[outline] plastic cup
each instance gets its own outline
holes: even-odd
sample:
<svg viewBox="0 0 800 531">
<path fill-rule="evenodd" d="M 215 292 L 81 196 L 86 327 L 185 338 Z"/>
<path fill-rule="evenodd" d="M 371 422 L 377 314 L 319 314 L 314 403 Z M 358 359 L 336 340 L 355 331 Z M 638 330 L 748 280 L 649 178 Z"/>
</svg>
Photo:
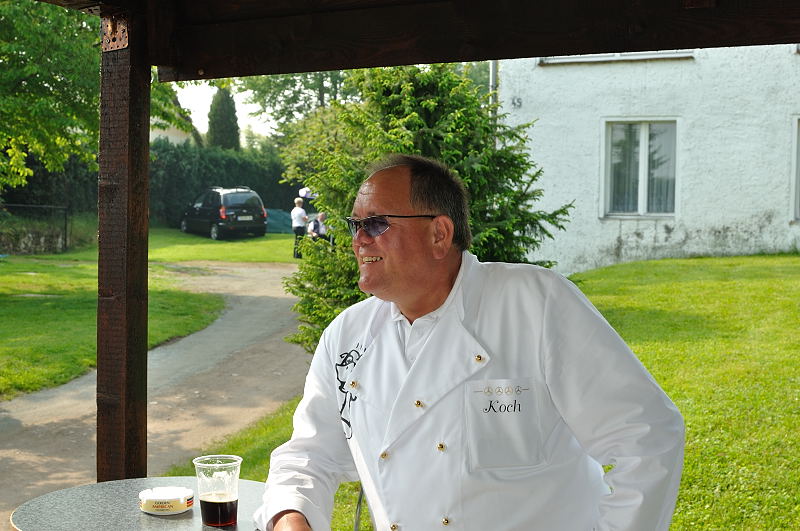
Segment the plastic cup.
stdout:
<svg viewBox="0 0 800 531">
<path fill-rule="evenodd" d="M 193 459 L 197 480 L 197 491 L 200 504 L 203 524 L 214 527 L 231 526 L 237 524 L 238 496 L 238 483 L 242 458 L 234 455 L 207 455 Z"/>
</svg>

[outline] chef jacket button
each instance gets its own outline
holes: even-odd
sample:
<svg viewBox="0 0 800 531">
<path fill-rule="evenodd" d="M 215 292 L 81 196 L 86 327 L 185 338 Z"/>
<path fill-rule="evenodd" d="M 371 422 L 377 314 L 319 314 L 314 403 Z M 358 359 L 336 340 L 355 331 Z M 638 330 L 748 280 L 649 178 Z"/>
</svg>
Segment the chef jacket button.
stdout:
<svg viewBox="0 0 800 531">
<path fill-rule="evenodd" d="M 356 388 L 358 385 L 357 381 L 353 380 L 354 381 L 351 381 L 349 385 L 350 385 L 351 388 Z"/>
<path fill-rule="evenodd" d="M 475 361 L 480 363 L 481 362 L 483 361 L 483 356 L 479 354 L 476 354 L 474 360 L 475 358 Z"/>
<path fill-rule="evenodd" d="M 394 523 L 390 525 L 390 530 L 393 531 L 397 531 L 399 528 L 399 526 L 395 523 Z"/>
<path fill-rule="evenodd" d="M 442 442 L 439 442 L 437 445 L 437 450 L 442 451 L 442 452 L 446 449 L 446 445 Z"/>
<path fill-rule="evenodd" d="M 387 451 L 382 451 L 379 457 L 382 459 L 387 459 L 389 455 Z"/>
<path fill-rule="evenodd" d="M 418 400 L 417 399 L 414 403 L 415 407 L 420 408 L 424 407 L 424 405 L 422 401 Z"/>
<path fill-rule="evenodd" d="M 450 520 L 446 517 L 442 518 L 441 522 L 443 526 L 446 526 L 450 524 Z"/>
</svg>

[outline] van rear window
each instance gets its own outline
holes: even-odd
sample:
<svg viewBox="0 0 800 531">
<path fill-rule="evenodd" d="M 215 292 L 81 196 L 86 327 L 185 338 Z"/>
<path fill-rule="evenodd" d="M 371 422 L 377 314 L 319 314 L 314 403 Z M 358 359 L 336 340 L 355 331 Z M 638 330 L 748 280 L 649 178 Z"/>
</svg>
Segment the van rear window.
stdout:
<svg viewBox="0 0 800 531">
<path fill-rule="evenodd" d="M 235 192 L 233 193 L 225 194 L 223 201 L 225 206 L 235 207 L 240 206 L 260 207 L 261 205 L 258 196 L 251 192 Z"/>
</svg>

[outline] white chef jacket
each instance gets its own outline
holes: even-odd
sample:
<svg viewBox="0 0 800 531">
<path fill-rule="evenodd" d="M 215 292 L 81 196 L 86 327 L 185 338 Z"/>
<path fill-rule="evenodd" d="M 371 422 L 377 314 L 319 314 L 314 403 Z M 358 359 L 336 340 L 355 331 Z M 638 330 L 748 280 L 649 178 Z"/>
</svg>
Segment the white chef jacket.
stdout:
<svg viewBox="0 0 800 531">
<path fill-rule="evenodd" d="M 409 364 L 394 318 L 394 304 L 372 297 L 343 311 L 323 333 L 308 374 L 303 397 L 295 413 L 293 438 L 273 452 L 262 507 L 254 514 L 260 529 L 270 530 L 272 516 L 286 509 L 302 511 L 315 531 L 329 530 L 334 494 L 340 482 L 361 479 L 377 530 L 421 531 L 436 529 L 522 531 L 667 530 L 675 504 L 683 461 L 684 427 L 680 413 L 613 329 L 571 282 L 551 270 L 523 264 L 481 263 L 466 251 L 454 286 Z M 614 465 L 605 475 L 601 464 Z"/>
</svg>

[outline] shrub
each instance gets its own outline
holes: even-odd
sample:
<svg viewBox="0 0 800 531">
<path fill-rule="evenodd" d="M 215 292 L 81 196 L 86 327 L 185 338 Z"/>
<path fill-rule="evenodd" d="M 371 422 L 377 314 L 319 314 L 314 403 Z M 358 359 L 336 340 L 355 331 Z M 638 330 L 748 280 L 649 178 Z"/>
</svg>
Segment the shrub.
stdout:
<svg viewBox="0 0 800 531">
<path fill-rule="evenodd" d="M 301 299 L 294 308 L 299 312 L 301 324 L 297 333 L 288 339 L 311 351 L 315 348 L 322 331 L 339 312 L 366 296 L 358 290 L 356 265 L 342 218 L 349 214 L 366 166 L 386 153 L 397 152 L 429 156 L 445 162 L 461 177 L 471 197 L 471 224 L 474 240 L 471 250 L 482 260 L 551 263 L 541 258 L 534 260 L 531 256 L 544 238 L 552 237 L 551 229 L 563 229 L 571 204 L 550 212 L 535 210 L 535 204 L 543 192 L 534 186 L 541 173 L 526 151 L 527 126 L 509 127 L 496 118 L 488 96 L 482 96 L 474 83 L 452 64 L 371 69 L 353 73 L 349 78 L 361 94 L 361 104 L 336 104 L 313 113 L 289 130 L 287 147 L 281 152 L 287 164 L 287 179 L 308 186 L 319 195 L 313 202 L 316 208 L 329 214 L 329 222 L 334 238 L 332 246 L 322 242 L 302 242 L 303 259 L 298 272 L 285 282 L 287 290 Z"/>
</svg>

